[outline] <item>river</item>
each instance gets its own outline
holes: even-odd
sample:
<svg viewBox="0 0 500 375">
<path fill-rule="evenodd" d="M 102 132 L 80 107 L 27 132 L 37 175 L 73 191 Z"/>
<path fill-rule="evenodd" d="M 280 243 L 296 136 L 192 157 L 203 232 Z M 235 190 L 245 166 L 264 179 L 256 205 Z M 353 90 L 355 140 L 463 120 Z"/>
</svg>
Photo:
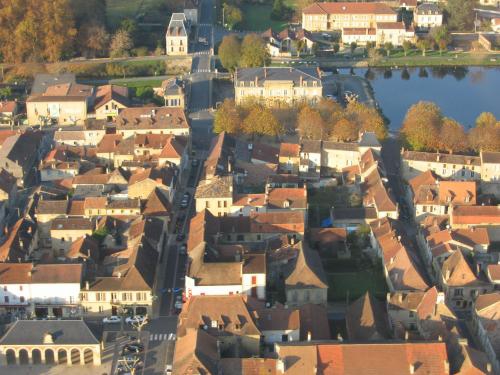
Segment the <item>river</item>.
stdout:
<svg viewBox="0 0 500 375">
<path fill-rule="evenodd" d="M 405 115 L 410 106 L 422 100 L 435 102 L 441 109 L 444 115 L 452 118 L 461 123 L 467 128 L 474 124 L 476 118 L 481 112 L 490 111 L 500 120 L 500 67 L 491 68 L 483 67 L 429 67 L 425 68 L 391 69 L 354 69 L 354 73 L 367 78 L 374 90 L 375 98 L 384 114 L 390 121 L 390 130 L 394 131 L 400 128 Z M 340 69 L 340 73 L 349 73 L 349 69 Z"/>
</svg>

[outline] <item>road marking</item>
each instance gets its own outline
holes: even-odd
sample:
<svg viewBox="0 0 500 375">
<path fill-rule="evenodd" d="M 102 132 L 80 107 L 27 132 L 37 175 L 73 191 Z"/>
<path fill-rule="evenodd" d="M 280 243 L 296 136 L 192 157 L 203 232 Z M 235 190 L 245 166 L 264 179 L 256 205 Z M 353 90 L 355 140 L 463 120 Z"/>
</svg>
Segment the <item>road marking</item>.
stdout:
<svg viewBox="0 0 500 375">
<path fill-rule="evenodd" d="M 150 336 L 149 340 L 152 341 L 153 341 L 153 339 L 154 335 L 152 334 L 150 334 Z"/>
</svg>

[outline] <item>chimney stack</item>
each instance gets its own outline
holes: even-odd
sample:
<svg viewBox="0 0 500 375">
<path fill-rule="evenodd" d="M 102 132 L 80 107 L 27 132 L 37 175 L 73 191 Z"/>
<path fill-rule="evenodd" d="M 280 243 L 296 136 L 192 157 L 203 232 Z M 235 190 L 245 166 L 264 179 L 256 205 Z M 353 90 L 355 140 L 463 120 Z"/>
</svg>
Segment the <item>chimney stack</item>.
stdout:
<svg viewBox="0 0 500 375">
<path fill-rule="evenodd" d="M 307 341 L 311 341 L 311 333 L 309 330 L 307 333 Z"/>
</svg>

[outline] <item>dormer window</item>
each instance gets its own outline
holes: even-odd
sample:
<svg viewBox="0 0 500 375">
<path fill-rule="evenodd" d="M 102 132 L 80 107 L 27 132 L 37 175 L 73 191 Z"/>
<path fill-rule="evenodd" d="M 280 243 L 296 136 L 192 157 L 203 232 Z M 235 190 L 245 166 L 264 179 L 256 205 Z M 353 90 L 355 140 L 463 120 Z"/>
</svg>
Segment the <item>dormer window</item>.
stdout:
<svg viewBox="0 0 500 375">
<path fill-rule="evenodd" d="M 283 206 L 285 208 L 289 208 L 290 206 L 290 202 L 287 198 L 285 201 L 284 199 Z"/>
<path fill-rule="evenodd" d="M 212 320 L 211 323 L 211 327 L 213 328 L 217 328 L 218 326 L 218 322 L 216 320 Z"/>
</svg>

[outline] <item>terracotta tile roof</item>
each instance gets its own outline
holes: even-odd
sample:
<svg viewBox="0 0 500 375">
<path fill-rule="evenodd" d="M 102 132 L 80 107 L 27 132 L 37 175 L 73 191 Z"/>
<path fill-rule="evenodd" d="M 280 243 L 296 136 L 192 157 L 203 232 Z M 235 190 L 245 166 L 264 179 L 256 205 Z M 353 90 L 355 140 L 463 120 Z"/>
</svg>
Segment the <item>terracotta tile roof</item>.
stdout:
<svg viewBox="0 0 500 375">
<path fill-rule="evenodd" d="M 443 276 L 444 280 L 448 286 L 460 286 L 479 285 L 483 284 L 479 278 L 476 275 L 460 250 L 456 251 L 450 256 L 445 260 L 442 266 L 441 272 Z"/>
<path fill-rule="evenodd" d="M 310 239 L 311 243 L 318 243 L 322 246 L 337 246 L 341 243 L 345 242 L 347 238 L 347 230 L 344 228 L 309 228 Z"/>
<path fill-rule="evenodd" d="M 96 240 L 89 236 L 83 236 L 74 241 L 71 245 L 69 250 L 65 256 L 72 259 L 83 258 L 92 258 L 95 262 L 99 261 L 99 245 Z"/>
<path fill-rule="evenodd" d="M 95 228 L 93 222 L 89 219 L 77 217 L 68 217 L 66 218 L 57 218 L 52 221 L 51 226 L 51 230 L 74 230 L 91 231 Z"/>
<path fill-rule="evenodd" d="M 247 305 L 247 297 L 240 295 L 228 295 L 226 296 L 192 296 L 184 305 L 182 311 L 179 316 L 178 331 L 178 336 L 181 337 L 185 335 L 190 328 L 198 329 L 201 326 L 207 326 L 206 332 L 213 336 L 225 335 L 230 334 L 237 336 L 255 336 L 260 337 L 261 333 L 257 327 Z M 217 322 L 217 327 L 212 327 L 213 321 Z M 222 325 L 222 330 L 219 329 L 219 325 Z"/>
<path fill-rule="evenodd" d="M 348 306 L 346 312 L 346 327 L 349 340 L 354 341 L 361 341 L 382 340 L 390 338 L 390 332 L 387 313 L 384 304 L 376 299 L 368 292 L 366 293 Z"/>
<path fill-rule="evenodd" d="M 286 308 L 278 307 L 280 308 L 269 308 L 258 310 L 255 312 L 257 327 L 262 331 L 271 331 L 278 330 L 282 331 L 295 330 L 300 330 L 300 314 L 299 310 L 295 310 Z"/>
<path fill-rule="evenodd" d="M 471 251 L 477 245 L 489 246 L 490 242 L 489 236 L 487 228 L 473 228 L 469 229 L 462 229 L 444 230 L 431 234 L 426 239 L 431 249 L 443 243 L 452 243 L 460 246 L 469 248 Z"/>
<path fill-rule="evenodd" d="M 262 254 L 256 253 L 245 253 L 243 259 L 243 268 L 242 270 L 243 274 L 266 274 L 266 256 L 263 252 Z"/>
<path fill-rule="evenodd" d="M 402 30 L 406 30 L 406 28 L 403 22 L 377 22 L 376 24 L 376 28 L 379 29 L 389 29 Z"/>
<path fill-rule="evenodd" d="M 143 181 L 149 179 L 166 186 L 170 186 L 175 173 L 173 168 L 165 167 L 154 167 L 156 168 L 137 169 L 130 177 L 128 182 L 129 186 Z"/>
<path fill-rule="evenodd" d="M 94 108 L 97 109 L 108 103 L 112 100 L 117 102 L 121 104 L 126 107 L 130 106 L 131 104 L 129 97 L 128 87 L 109 85 L 105 85 L 97 87 L 95 98 Z"/>
<path fill-rule="evenodd" d="M 401 0 L 399 1 L 400 7 L 407 7 L 405 6 L 416 7 L 417 5 L 417 0 Z"/>
<path fill-rule="evenodd" d="M 261 193 L 263 194 L 235 194 L 233 197 L 233 202 L 232 206 L 243 206 L 263 207 L 265 204 L 265 194 Z"/>
<path fill-rule="evenodd" d="M 251 158 L 256 160 L 274 164 L 278 164 L 278 156 L 280 152 L 278 148 L 262 143 L 253 143 L 252 146 Z"/>
<path fill-rule="evenodd" d="M 89 209 L 105 209 L 106 207 L 108 202 L 107 197 L 85 197 L 84 202 L 84 210 Z"/>
<path fill-rule="evenodd" d="M 299 306 L 300 314 L 300 339 L 304 341 L 308 339 L 308 334 L 310 334 L 312 340 L 326 340 L 330 339 L 330 329 L 327 311 L 324 306 L 313 304 L 307 304 Z"/>
<path fill-rule="evenodd" d="M 476 205 L 477 187 L 477 183 L 474 181 L 442 181 L 438 183 L 439 189 L 439 200 L 441 204 L 468 205 Z"/>
<path fill-rule="evenodd" d="M 251 226 L 250 231 L 253 233 L 304 233 L 305 224 L 303 211 L 293 211 L 291 212 L 284 212 L 262 213 L 252 212 L 250 215 L 250 224 Z"/>
<path fill-rule="evenodd" d="M 68 200 L 39 200 L 36 210 L 36 213 L 41 215 L 45 214 L 54 215 L 63 215 L 67 213 L 68 204 L 69 204 Z"/>
<path fill-rule="evenodd" d="M 460 224 L 463 225 L 467 224 L 470 225 L 500 225 L 500 206 L 454 206 L 451 215 L 451 219 L 452 225 Z"/>
<path fill-rule="evenodd" d="M 390 280 L 396 290 L 426 290 L 430 287 L 424 278 L 417 268 L 417 264 L 412 258 L 406 247 L 402 247 L 386 265 Z"/>
<path fill-rule="evenodd" d="M 27 284 L 31 282 L 31 276 L 30 272 L 32 271 L 33 265 L 32 263 L 0 263 L 0 284 L 4 285 L 13 284 Z"/>
<path fill-rule="evenodd" d="M 400 309 L 407 310 L 416 311 L 423 299 L 425 292 L 419 291 L 396 291 L 388 294 L 388 300 L 387 302 L 390 310 L 395 309 Z"/>
<path fill-rule="evenodd" d="M 494 164 L 500 164 L 500 152 L 491 152 L 482 151 L 481 154 L 481 158 L 483 163 Z M 498 19 L 499 21 L 500 19 L 500 18 Z"/>
<path fill-rule="evenodd" d="M 123 137 L 119 134 L 106 134 L 101 140 L 98 145 L 96 151 L 98 154 L 111 153 L 115 152 L 116 149 L 119 144 L 123 139 Z"/>
<path fill-rule="evenodd" d="M 69 204 L 67 214 L 70 216 L 84 216 L 85 214 L 84 209 L 85 201 L 71 200 Z"/>
<path fill-rule="evenodd" d="M 32 269 L 31 280 L 32 284 L 43 283 L 81 283 L 82 279 L 83 264 L 39 264 Z"/>
<path fill-rule="evenodd" d="M 376 29 L 374 28 L 345 28 L 345 26 L 342 30 L 342 34 L 345 35 L 376 35 Z"/>
<path fill-rule="evenodd" d="M 0 130 L 0 146 L 1 144 L 2 146 L 6 139 L 12 136 L 17 134 L 17 131 L 12 130 L 8 130 L 4 129 L 2 130 Z"/>
<path fill-rule="evenodd" d="M 172 136 L 167 139 L 166 143 L 159 156 L 161 158 L 181 158 L 184 153 L 185 149 L 187 145 L 187 140 L 183 137 L 176 137 Z"/>
<path fill-rule="evenodd" d="M 354 152 L 358 152 L 358 143 L 356 142 L 349 142 L 351 143 L 345 142 L 344 142 L 323 141 L 323 149 L 328 150 L 328 149 L 335 150 L 349 151 Z"/>
<path fill-rule="evenodd" d="M 306 288 L 319 288 L 324 289 L 328 287 L 323 267 L 317 251 L 307 248 L 301 240 L 299 246 L 299 250 L 296 262 L 292 271 L 286 278 L 285 283 L 286 288 L 299 288 L 297 289 Z"/>
<path fill-rule="evenodd" d="M 15 110 L 18 104 L 16 101 L 0 101 L 0 113 L 14 113 Z"/>
<path fill-rule="evenodd" d="M 19 218 L 15 223 L 8 231 L 5 241 L 0 246 L 0 262 L 24 260 L 28 254 L 28 250 L 34 238 L 36 231 L 36 224 L 30 220 L 22 218 Z"/>
<path fill-rule="evenodd" d="M 360 3 L 342 2 L 333 3 L 327 2 L 317 2 L 303 9 L 303 14 L 387 14 L 392 15 L 396 13 L 387 5 L 383 3 L 368 3 L 364 2 Z"/>
<path fill-rule="evenodd" d="M 422 185 L 436 185 L 436 184 L 440 179 L 440 177 L 435 174 L 432 170 L 428 170 L 424 172 L 409 180 L 409 184 L 413 192 L 414 196 L 416 196 L 419 189 Z"/>
<path fill-rule="evenodd" d="M 298 158 L 300 155 L 300 146 L 299 144 L 287 143 L 280 143 L 279 157 L 285 157 Z"/>
<path fill-rule="evenodd" d="M 364 193 L 364 200 L 372 204 L 374 204 L 378 211 L 397 211 L 397 207 L 395 202 L 392 196 L 388 191 L 384 185 L 380 174 L 378 169 L 374 169 L 365 179 L 362 185 L 362 189 Z"/>
<path fill-rule="evenodd" d="M 121 110 L 115 121 L 118 130 L 137 129 L 185 129 L 189 130 L 190 127 L 184 111 L 180 108 L 166 107 L 135 107 Z"/>
<path fill-rule="evenodd" d="M 456 357 L 463 359 L 458 368 L 456 373 L 462 375 L 482 375 L 487 374 L 489 361 L 487 355 L 483 352 L 473 348 L 468 345 L 461 344 L 459 353 Z"/>
<path fill-rule="evenodd" d="M 267 199 L 267 205 L 269 209 L 281 209 L 285 208 L 296 209 L 307 209 L 307 190 L 304 186 L 303 188 L 273 188 L 268 190 Z"/>
<path fill-rule="evenodd" d="M 284 363 L 285 370 L 284 374 L 289 375 L 298 375 L 313 374 L 317 373 L 319 366 L 318 367 L 320 358 L 318 351 L 315 345 L 288 345 L 281 343 L 276 345 L 276 351 L 279 357 Z"/>
<path fill-rule="evenodd" d="M 219 363 L 220 367 L 221 375 L 232 375 L 236 374 L 247 375 L 278 375 L 277 366 L 277 360 L 273 358 L 222 358 Z"/>
<path fill-rule="evenodd" d="M 426 342 L 422 343 L 384 343 L 362 344 L 326 344 L 317 346 L 319 367 L 323 369 L 323 374 L 334 375 L 355 375 L 372 373 L 376 374 L 393 375 L 410 374 L 410 367 L 413 366 L 415 375 L 448 375 L 449 371 L 446 344 L 442 342 L 436 343 Z"/>
<path fill-rule="evenodd" d="M 209 180 L 204 183 L 202 182 L 197 186 L 195 194 L 195 199 L 220 198 L 232 198 L 233 194 L 233 178 L 232 174 L 227 176 L 217 176 Z"/>
<path fill-rule="evenodd" d="M 479 295 L 475 302 L 475 309 L 477 313 L 483 316 L 482 310 L 486 310 L 493 306 L 500 308 L 500 292 L 496 291 L 491 293 Z M 496 320 L 499 317 L 494 314 L 492 315 Z M 491 311 L 485 311 L 486 314 Z M 495 311 L 498 312 L 499 310 Z"/>
<path fill-rule="evenodd" d="M 487 271 L 490 281 L 500 283 L 500 264 L 491 264 L 487 266 Z"/>
<path fill-rule="evenodd" d="M 216 374 L 217 372 L 219 358 L 217 340 L 202 329 L 193 328 L 188 330 L 184 336 L 178 338 L 175 347 L 173 362 L 173 369 L 175 374 Z"/>
<path fill-rule="evenodd" d="M 143 211 L 142 209 L 142 214 L 148 216 L 166 216 L 172 213 L 172 205 L 162 192 L 157 188 L 155 188 L 148 197 L 144 204 Z"/>
</svg>

